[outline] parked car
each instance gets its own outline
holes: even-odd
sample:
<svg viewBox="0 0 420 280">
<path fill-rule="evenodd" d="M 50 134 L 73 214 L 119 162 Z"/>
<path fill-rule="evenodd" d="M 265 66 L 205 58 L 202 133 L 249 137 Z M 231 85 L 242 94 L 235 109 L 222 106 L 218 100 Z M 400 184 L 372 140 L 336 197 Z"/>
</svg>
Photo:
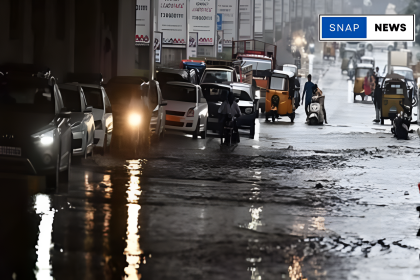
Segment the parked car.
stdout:
<svg viewBox="0 0 420 280">
<path fill-rule="evenodd" d="M 188 133 L 192 133 L 194 140 L 199 136 L 205 140 L 207 133 L 208 106 L 206 100 L 203 96 L 200 86 L 189 83 L 179 82 L 168 82 L 166 88 L 167 90 L 163 92 L 163 98 L 167 101 L 166 112 L 166 123 L 165 128 L 170 129 L 183 131 Z"/>
<path fill-rule="evenodd" d="M 200 84 L 205 83 L 224 83 L 228 84 L 232 82 L 238 82 L 238 78 L 236 70 L 232 67 L 228 66 L 222 66 L 218 65 L 220 66 L 207 66 L 207 67 L 204 71 Z"/>
<path fill-rule="evenodd" d="M 92 107 L 87 106 L 85 97 L 81 86 L 70 84 L 61 84 L 59 87 L 62 97 L 64 106 L 71 112 L 70 124 L 73 136 L 72 141 L 73 157 L 79 161 L 82 157 L 86 159 L 88 154 L 93 155 L 94 144 L 95 128 L 94 118 L 92 112 Z"/>
<path fill-rule="evenodd" d="M 394 42 L 384 41 L 368 41 L 370 42 L 365 42 L 366 48 L 369 51 L 373 51 L 371 50 L 376 49 L 392 51 L 394 50 Z"/>
<path fill-rule="evenodd" d="M 0 68 L 5 70 L 0 76 L 0 172 L 14 173 L 30 175 L 46 176 L 47 187 L 55 188 L 60 181 L 68 181 L 69 177 L 72 155 L 72 135 L 69 120 L 71 114 L 64 106 L 61 94 L 55 79 L 48 68 L 29 65 L 6 65 Z"/>
<path fill-rule="evenodd" d="M 365 49 L 366 45 L 365 42 L 359 43 L 361 42 L 347 42 L 346 47 L 348 49 L 353 49 L 357 51 L 358 57 L 361 57 L 365 55 Z"/>
<path fill-rule="evenodd" d="M 207 129 L 210 130 L 217 131 L 220 129 L 219 122 L 219 115 L 218 110 L 222 103 L 222 91 L 233 92 L 236 98 L 242 114 L 242 116 L 238 118 L 238 127 L 248 129 L 250 130 L 249 138 L 253 139 L 255 134 L 255 120 L 258 116 L 259 100 L 258 92 L 256 92 L 255 88 L 251 85 L 243 83 L 231 83 L 230 85 L 218 84 L 202 84 L 201 86 L 203 94 L 208 104 L 208 120 Z"/>
<path fill-rule="evenodd" d="M 166 115 L 164 107 L 167 105 L 162 96 L 158 81 L 149 81 L 145 78 L 133 76 L 120 76 L 112 79 L 107 83 L 106 90 L 109 98 L 113 107 L 114 128 L 113 133 L 113 137 L 116 143 L 113 146 L 120 149 L 127 148 L 137 153 L 148 147 L 151 139 L 154 143 L 164 136 L 165 122 Z"/>
<path fill-rule="evenodd" d="M 88 107 L 92 107 L 92 113 L 94 118 L 95 128 L 94 140 L 95 146 L 101 148 L 103 155 L 108 153 L 110 150 L 113 131 L 113 118 L 112 107 L 106 91 L 102 84 L 103 79 L 101 74 L 79 74 L 69 73 L 68 77 L 68 81 L 72 82 L 72 84 L 80 86 L 82 88 L 86 101 Z"/>
</svg>

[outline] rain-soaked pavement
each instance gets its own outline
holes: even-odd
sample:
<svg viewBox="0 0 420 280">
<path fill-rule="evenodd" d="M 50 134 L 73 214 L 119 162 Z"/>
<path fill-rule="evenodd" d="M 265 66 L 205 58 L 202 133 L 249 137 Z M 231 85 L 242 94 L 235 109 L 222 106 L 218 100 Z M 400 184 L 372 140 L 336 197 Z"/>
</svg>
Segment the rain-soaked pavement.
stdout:
<svg viewBox="0 0 420 280">
<path fill-rule="evenodd" d="M 2 174 L 0 204 L 0 279 L 294 279 L 415 279 L 420 276 L 420 240 L 418 236 L 420 222 L 416 208 L 420 202 L 417 186 L 420 148 L 418 134 L 410 134 L 410 141 L 398 141 L 391 137 L 389 123 L 384 126 L 373 124 L 374 110 L 372 103 L 366 102 L 347 103 L 347 77 L 340 74 L 340 61 L 321 62 L 314 65 L 315 80 L 325 94 L 329 125 L 308 127 L 304 122 L 304 114 L 302 106 L 293 125 L 285 118 L 276 123 L 265 123 L 262 116 L 259 121 L 256 140 L 244 138 L 236 148 L 221 149 L 217 138 L 194 140 L 182 134 L 170 133 L 142 159 L 136 159 L 116 154 L 104 157 L 97 155 L 74 167 L 69 185 L 61 185 L 55 193 L 46 192 L 38 179 Z M 381 69 L 385 63 L 386 53 L 374 52 L 377 62 Z"/>
</svg>

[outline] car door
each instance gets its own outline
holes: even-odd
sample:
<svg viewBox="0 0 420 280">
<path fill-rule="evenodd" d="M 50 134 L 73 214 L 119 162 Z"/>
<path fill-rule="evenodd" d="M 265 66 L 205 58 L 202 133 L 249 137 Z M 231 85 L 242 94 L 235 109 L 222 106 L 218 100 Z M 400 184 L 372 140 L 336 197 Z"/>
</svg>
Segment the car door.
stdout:
<svg viewBox="0 0 420 280">
<path fill-rule="evenodd" d="M 71 133 L 71 128 L 69 124 L 69 119 L 59 119 L 57 126 L 57 132 L 59 136 L 60 142 L 60 146 L 59 144 L 60 150 L 58 151 L 58 155 L 60 158 L 60 169 L 62 170 L 68 166 L 69 157 L 71 156 L 71 138 L 72 140 Z M 58 86 L 54 83 L 54 96 L 56 100 L 56 113 L 60 112 L 64 109 L 63 101 Z"/>
<path fill-rule="evenodd" d="M 196 87 L 197 93 L 197 106 L 199 114 L 203 121 L 202 122 L 202 123 L 207 124 L 208 111 L 208 107 L 207 102 L 202 93 L 201 87 L 199 86 Z"/>
</svg>

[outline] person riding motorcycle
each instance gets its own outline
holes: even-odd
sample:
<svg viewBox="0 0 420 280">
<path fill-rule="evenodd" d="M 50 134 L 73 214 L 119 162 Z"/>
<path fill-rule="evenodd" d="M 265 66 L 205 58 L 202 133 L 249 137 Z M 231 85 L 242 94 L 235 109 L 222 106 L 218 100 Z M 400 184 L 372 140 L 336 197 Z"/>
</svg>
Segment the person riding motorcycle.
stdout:
<svg viewBox="0 0 420 280">
<path fill-rule="evenodd" d="M 323 93 L 318 87 L 316 83 L 313 87 L 313 94 L 312 96 L 317 98 L 323 96 Z M 323 102 L 322 107 L 323 112 L 326 125 L 327 123 L 328 125 L 327 118 L 325 107 L 325 102 Z"/>
<path fill-rule="evenodd" d="M 238 143 L 241 141 L 240 140 L 237 123 L 237 118 L 241 116 L 241 112 L 239 107 L 232 92 L 227 93 L 227 97 L 223 102 L 220 107 L 218 111 L 221 117 L 220 121 L 221 125 L 221 138 L 225 138 L 225 144 L 229 143 L 228 139 L 226 139 L 226 135 L 224 135 L 224 130 L 225 124 L 230 121 L 233 126 L 234 135 L 237 136 L 233 139 L 231 139 L 233 143 Z M 222 93 L 223 98 L 226 94 L 226 92 L 222 92 Z"/>
</svg>

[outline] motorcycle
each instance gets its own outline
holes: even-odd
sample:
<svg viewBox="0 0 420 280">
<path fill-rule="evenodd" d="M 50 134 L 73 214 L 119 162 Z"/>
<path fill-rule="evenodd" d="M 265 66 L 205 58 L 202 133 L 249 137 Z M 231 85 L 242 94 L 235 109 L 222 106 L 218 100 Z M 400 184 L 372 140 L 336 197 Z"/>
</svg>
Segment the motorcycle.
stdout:
<svg viewBox="0 0 420 280">
<path fill-rule="evenodd" d="M 408 133 L 412 132 L 411 130 L 410 132 L 411 114 L 411 110 L 410 106 L 404 105 L 400 102 L 401 107 L 402 106 L 403 110 L 392 122 L 392 126 L 391 131 L 394 136 L 395 137 L 399 140 L 401 139 L 405 140 L 409 140 Z"/>
<path fill-rule="evenodd" d="M 227 114 L 222 122 L 223 129 L 222 127 L 221 138 L 221 145 L 225 144 L 223 145 L 231 146 L 232 144 L 236 144 L 240 142 L 240 140 L 237 128 L 237 118 Z"/>
<path fill-rule="evenodd" d="M 308 118 L 308 124 L 311 125 L 316 125 L 323 124 L 325 118 L 323 109 L 325 96 L 314 96 L 312 97 L 312 101 L 308 106 L 308 113 L 309 111 Z"/>
</svg>

